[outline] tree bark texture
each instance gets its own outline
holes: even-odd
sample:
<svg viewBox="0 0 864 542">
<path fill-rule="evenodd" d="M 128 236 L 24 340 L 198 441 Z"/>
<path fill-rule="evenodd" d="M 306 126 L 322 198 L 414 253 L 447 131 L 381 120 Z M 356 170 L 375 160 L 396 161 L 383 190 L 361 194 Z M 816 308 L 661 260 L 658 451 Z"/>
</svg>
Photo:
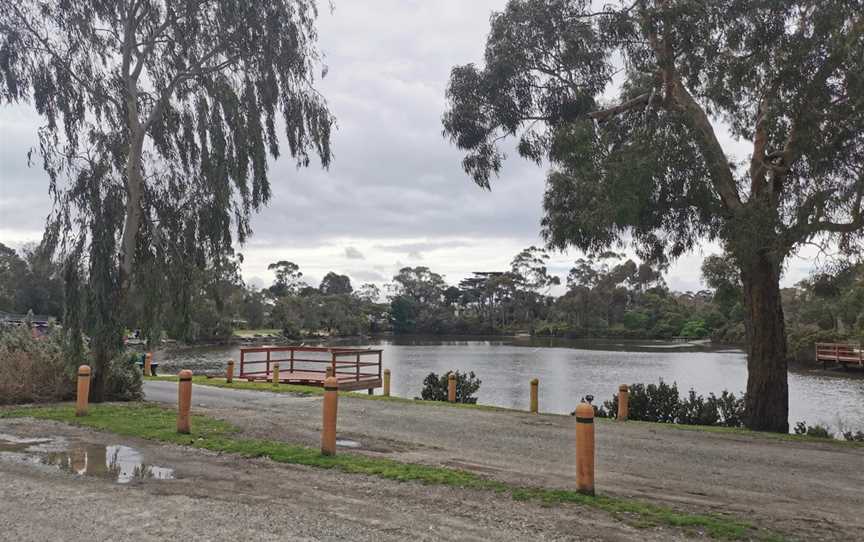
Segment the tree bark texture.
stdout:
<svg viewBox="0 0 864 542">
<path fill-rule="evenodd" d="M 746 319 L 748 340 L 748 380 L 746 396 L 746 424 L 750 429 L 788 433 L 788 400 L 786 333 L 780 295 L 780 264 L 766 255 L 757 255 L 742 265 L 742 279 L 746 309 Z"/>
</svg>

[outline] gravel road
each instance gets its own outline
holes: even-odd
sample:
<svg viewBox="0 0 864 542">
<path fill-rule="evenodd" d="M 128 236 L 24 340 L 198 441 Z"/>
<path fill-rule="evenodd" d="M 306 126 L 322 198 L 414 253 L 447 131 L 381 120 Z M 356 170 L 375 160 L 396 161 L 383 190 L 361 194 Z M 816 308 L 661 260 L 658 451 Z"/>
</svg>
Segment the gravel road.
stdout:
<svg viewBox="0 0 864 542">
<path fill-rule="evenodd" d="M 864 447 L 825 443 L 786 441 L 757 436 L 689 431 L 650 424 L 603 421 L 597 424 L 597 491 L 618 496 L 630 496 L 699 511 L 730 512 L 764 526 L 807 539 L 858 538 L 864 529 Z M 429 406 L 341 397 L 339 405 L 338 437 L 359 442 L 363 452 L 399 460 L 457 467 L 518 484 L 568 488 L 574 487 L 574 423 L 571 417 Z M 223 389 L 195 385 L 192 402 L 197 411 L 225 419 L 242 427 L 247 434 L 316 446 L 319 442 L 321 397 Z M 149 381 L 145 387 L 147 400 L 176 403 L 176 383 Z"/>
<path fill-rule="evenodd" d="M 66 474 L 49 466 L 36 466 L 0 458 L 0 541 L 41 542 L 48 540 L 78 541 L 223 540 L 315 540 L 382 541 L 426 540 L 505 541 L 544 540 L 685 540 L 681 534 L 665 529 L 638 530 L 613 520 L 603 512 L 576 506 L 547 507 L 520 502 L 493 493 L 397 482 L 306 467 L 278 464 L 262 459 L 248 459 L 115 436 L 50 422 L 20 419 L 0 421 L 0 433 L 26 438 L 60 437 L 97 445 L 122 444 L 136 448 L 148 463 L 175 468 L 177 480 L 137 480 L 123 486 L 106 479 Z"/>
</svg>

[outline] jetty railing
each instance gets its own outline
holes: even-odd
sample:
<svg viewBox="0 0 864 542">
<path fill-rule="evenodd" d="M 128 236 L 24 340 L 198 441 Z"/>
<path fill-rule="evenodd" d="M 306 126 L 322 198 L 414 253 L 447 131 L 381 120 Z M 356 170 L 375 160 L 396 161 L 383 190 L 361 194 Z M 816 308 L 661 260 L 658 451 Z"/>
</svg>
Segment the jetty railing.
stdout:
<svg viewBox="0 0 864 542">
<path fill-rule="evenodd" d="M 239 378 L 250 380 L 271 380 L 273 375 L 273 363 L 279 363 L 279 382 L 313 385 L 322 385 L 329 369 L 339 381 L 341 389 L 373 389 L 382 385 L 382 349 L 354 348 L 291 346 L 241 348 L 240 354 L 240 371 Z"/>
<path fill-rule="evenodd" d="M 861 344 L 847 343 L 816 343 L 815 348 L 817 362 L 822 362 L 824 368 L 829 361 L 844 367 L 848 364 L 857 365 L 864 368 L 864 350 L 862 350 Z"/>
</svg>

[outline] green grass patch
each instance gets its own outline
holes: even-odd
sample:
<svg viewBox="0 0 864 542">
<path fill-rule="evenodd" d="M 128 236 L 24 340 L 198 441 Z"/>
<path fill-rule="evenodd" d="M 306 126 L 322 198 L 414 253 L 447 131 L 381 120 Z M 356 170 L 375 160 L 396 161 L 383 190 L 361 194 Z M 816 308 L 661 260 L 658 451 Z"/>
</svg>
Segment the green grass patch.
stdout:
<svg viewBox="0 0 864 542">
<path fill-rule="evenodd" d="M 135 437 L 250 457 L 265 457 L 277 462 L 338 470 L 343 472 L 375 476 L 391 480 L 491 491 L 507 494 L 515 500 L 538 502 L 549 505 L 574 504 L 602 510 L 631 525 L 638 527 L 666 526 L 702 533 L 717 539 L 742 540 L 748 539 L 777 540 L 777 535 L 755 527 L 750 523 L 718 515 L 693 514 L 639 501 L 603 496 L 587 496 L 574 491 L 520 487 L 489 479 L 463 470 L 408 463 L 356 454 L 344 453 L 329 457 L 312 448 L 275 441 L 243 438 L 239 429 L 224 421 L 200 415 L 192 415 L 192 434 L 184 435 L 176 433 L 176 411 L 148 404 L 108 405 L 92 405 L 87 417 L 75 417 L 73 406 L 28 407 L 13 409 L 0 409 L 0 418 L 25 417 L 57 421 L 114 433 L 122 436 Z"/>
<path fill-rule="evenodd" d="M 759 438 L 778 441 L 810 443 L 819 443 L 831 445 L 859 447 L 864 447 L 864 442 L 847 441 L 836 438 L 823 438 L 804 435 L 757 431 L 744 428 L 733 427 L 659 423 L 653 422 L 628 421 L 627 424 L 648 424 L 658 428 L 729 435 L 735 435 L 750 438 Z"/>
</svg>

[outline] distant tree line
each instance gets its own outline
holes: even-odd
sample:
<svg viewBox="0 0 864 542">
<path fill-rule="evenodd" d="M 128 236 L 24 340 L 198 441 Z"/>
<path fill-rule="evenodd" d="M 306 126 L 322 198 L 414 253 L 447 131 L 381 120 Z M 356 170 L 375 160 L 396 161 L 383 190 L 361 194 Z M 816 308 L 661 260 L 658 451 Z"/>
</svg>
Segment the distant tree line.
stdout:
<svg viewBox="0 0 864 542">
<path fill-rule="evenodd" d="M 237 329 L 275 329 L 291 339 L 390 332 L 398 334 L 493 334 L 527 332 L 537 336 L 579 338 L 669 339 L 673 338 L 710 339 L 718 343 L 745 344 L 746 334 L 741 282 L 736 265 L 727 255 L 710 255 L 702 263 L 702 277 L 708 289 L 683 292 L 670 290 L 664 279 L 664 270 L 611 252 L 577 260 L 563 281 L 548 269 L 548 253 L 532 246 L 515 255 L 508 270 L 476 272 L 456 284 L 449 284 L 443 276 L 426 267 L 404 267 L 382 288 L 368 282 L 355 289 L 347 275 L 329 271 L 317 286 L 310 285 L 297 264 L 283 259 L 268 266 L 275 278 L 269 287 L 258 289 L 245 284 L 240 273 L 240 254 L 181 272 L 168 284 L 132 289 L 130 308 L 123 316 L 127 329 L 138 329 L 152 342 L 165 337 L 185 342 L 229 340 Z M 791 356 L 803 359 L 810 358 L 815 341 L 861 341 L 864 337 L 864 264 L 845 263 L 817 273 L 782 292 Z M 17 252 L 0 244 L 0 311 L 43 314 L 63 319 L 63 291 L 60 267 L 37 246 L 28 246 Z"/>
</svg>

